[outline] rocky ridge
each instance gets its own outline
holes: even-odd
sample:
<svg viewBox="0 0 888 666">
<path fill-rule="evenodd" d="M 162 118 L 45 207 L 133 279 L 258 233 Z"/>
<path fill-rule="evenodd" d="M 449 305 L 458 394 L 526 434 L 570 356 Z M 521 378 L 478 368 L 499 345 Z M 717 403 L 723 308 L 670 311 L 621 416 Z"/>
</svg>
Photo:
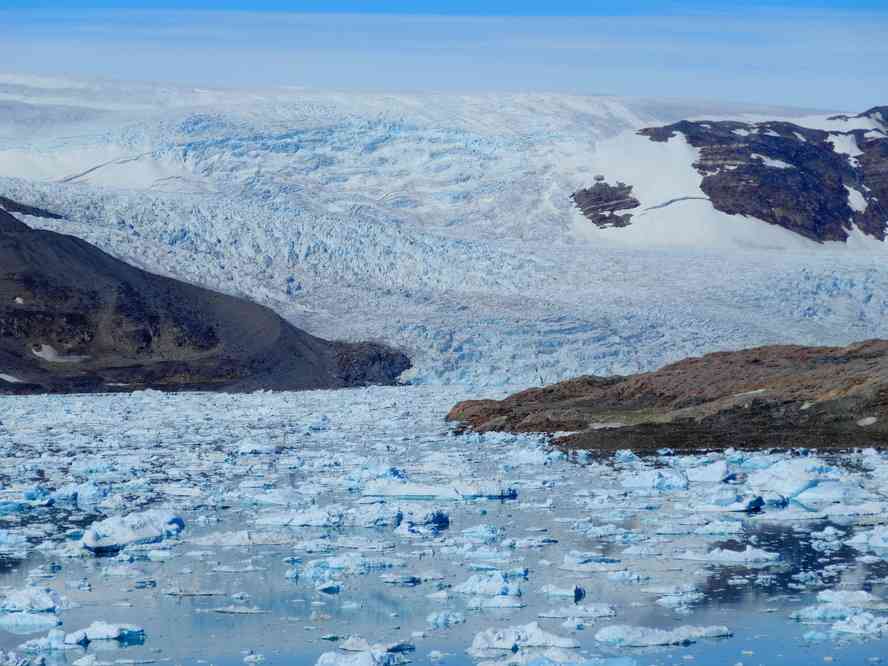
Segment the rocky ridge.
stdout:
<svg viewBox="0 0 888 666">
<path fill-rule="evenodd" d="M 828 120 L 845 122 L 851 127 L 864 125 L 870 128 L 843 131 L 816 129 L 789 122 L 683 121 L 664 126 L 643 129 L 638 132 L 654 142 L 665 142 L 680 134 L 700 153 L 693 166 L 702 178 L 700 187 L 715 209 L 727 214 L 747 216 L 781 227 L 817 242 L 846 241 L 854 228 L 878 240 L 884 240 L 888 216 L 888 107 L 876 107 L 856 116 L 834 116 Z M 597 183 L 591 188 L 578 191 L 572 198 L 587 218 L 600 227 L 625 226 L 631 222 L 631 214 L 624 214 L 617 223 L 588 202 L 593 194 L 632 186 L 619 183 L 616 188 L 605 183 Z"/>
<path fill-rule="evenodd" d="M 411 362 L 402 354 L 379 344 L 332 342 L 317 338 L 289 324 L 269 308 L 162 276 L 151 274 L 118 260 L 82 240 L 54 232 L 31 229 L 8 211 L 44 216 L 52 213 L 3 199 L 0 208 L 0 393 L 127 391 L 145 388 L 172 390 L 300 390 L 394 383 Z"/>
<path fill-rule="evenodd" d="M 572 448 L 611 450 L 626 448 L 651 451 L 664 447 L 678 449 L 800 447 L 840 449 L 888 445 L 888 340 L 870 340 L 842 348 L 790 346 L 769 346 L 733 352 L 720 352 L 671 364 L 654 372 L 621 377 L 581 377 L 549 386 L 527 390 L 500 400 L 477 400 L 458 403 L 446 417 L 476 431 L 541 432 L 556 434 L 555 443 Z"/>
</svg>

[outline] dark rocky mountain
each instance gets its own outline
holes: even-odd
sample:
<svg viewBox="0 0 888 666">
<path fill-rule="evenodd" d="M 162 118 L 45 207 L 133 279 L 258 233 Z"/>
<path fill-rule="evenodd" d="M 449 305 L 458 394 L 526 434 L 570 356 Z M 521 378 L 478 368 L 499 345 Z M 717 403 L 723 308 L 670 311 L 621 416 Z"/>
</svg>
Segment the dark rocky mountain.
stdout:
<svg viewBox="0 0 888 666">
<path fill-rule="evenodd" d="M 703 178 L 701 188 L 716 209 L 728 214 L 749 216 L 784 228 L 816 241 L 846 241 L 853 224 L 863 232 L 884 241 L 888 214 L 888 107 L 876 107 L 855 117 L 835 116 L 832 120 L 868 119 L 877 129 L 854 129 L 842 132 L 813 129 L 787 122 L 682 121 L 668 126 L 643 129 L 638 132 L 656 142 L 665 142 L 680 132 L 699 152 L 699 160 L 693 165 Z M 599 183 L 589 190 L 581 190 L 573 196 L 577 205 L 590 220 L 600 226 L 614 226 L 613 215 L 602 215 L 599 207 L 590 206 L 590 193 L 606 194 Z M 619 226 L 630 225 L 632 214 L 621 215 Z"/>
<path fill-rule="evenodd" d="M 19 203 L 8 198 L 0 196 L 0 209 L 9 213 L 16 213 L 29 216 L 50 219 L 62 219 L 62 216 L 40 208 Z"/>
<path fill-rule="evenodd" d="M 405 355 L 378 344 L 329 342 L 297 329 L 268 308 L 244 300 L 146 272 L 118 260 L 82 240 L 53 232 L 32 229 L 7 211 L 46 216 L 51 213 L 5 200 L 0 201 L 0 393 L 75 392 L 114 391 L 156 388 L 168 390 L 197 389 L 237 391 L 263 389 L 289 390 L 333 388 L 371 384 L 392 384 L 411 364 Z"/>
<path fill-rule="evenodd" d="M 572 433 L 558 437 L 554 442 L 565 447 L 611 451 L 626 448 L 648 452 L 663 447 L 685 450 L 735 447 L 739 448 L 798 447 L 845 449 L 855 447 L 888 447 L 888 340 L 871 340 L 843 348 L 789 346 L 771 346 L 686 359 L 653 372 L 623 377 L 582 377 L 541 388 L 530 389 L 501 400 L 466 401 L 454 406 L 447 418 L 477 431 Z"/>
<path fill-rule="evenodd" d="M 620 227 L 629 225 L 633 214 L 624 212 L 640 207 L 640 202 L 632 196 L 632 186 L 621 182 L 611 185 L 605 182 L 603 176 L 598 176 L 593 186 L 578 191 L 570 197 L 585 216 L 601 228 Z"/>
</svg>

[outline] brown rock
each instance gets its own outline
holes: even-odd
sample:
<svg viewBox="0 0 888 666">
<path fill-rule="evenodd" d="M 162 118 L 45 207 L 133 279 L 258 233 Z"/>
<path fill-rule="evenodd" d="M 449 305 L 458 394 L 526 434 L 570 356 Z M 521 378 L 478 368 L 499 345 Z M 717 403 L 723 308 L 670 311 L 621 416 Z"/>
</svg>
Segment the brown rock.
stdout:
<svg viewBox="0 0 888 666">
<path fill-rule="evenodd" d="M 855 117 L 868 117 L 884 129 L 875 131 L 851 130 L 846 132 L 815 130 L 787 122 L 683 121 L 668 126 L 643 129 L 639 133 L 657 142 L 667 141 L 680 132 L 699 152 L 699 159 L 693 165 L 702 177 L 701 188 L 717 210 L 734 215 L 746 215 L 789 230 L 816 241 L 847 241 L 852 224 L 865 233 L 880 240 L 885 240 L 885 222 L 888 217 L 888 124 L 888 107 L 876 107 Z M 833 135 L 846 135 L 856 142 L 862 154 L 853 158 L 834 150 Z M 855 189 L 867 204 L 865 210 L 855 210 L 849 203 L 848 187 Z"/>
<path fill-rule="evenodd" d="M 477 431 L 544 432 L 575 431 L 555 442 L 566 447 L 612 450 L 623 448 L 652 450 L 663 447 L 685 450 L 734 447 L 743 448 L 783 447 L 844 448 L 888 445 L 888 340 L 872 340 L 841 348 L 789 346 L 770 346 L 687 359 L 653 372 L 623 377 L 582 377 L 546 387 L 522 391 L 503 400 L 466 401 L 456 405 L 447 417 Z"/>
</svg>

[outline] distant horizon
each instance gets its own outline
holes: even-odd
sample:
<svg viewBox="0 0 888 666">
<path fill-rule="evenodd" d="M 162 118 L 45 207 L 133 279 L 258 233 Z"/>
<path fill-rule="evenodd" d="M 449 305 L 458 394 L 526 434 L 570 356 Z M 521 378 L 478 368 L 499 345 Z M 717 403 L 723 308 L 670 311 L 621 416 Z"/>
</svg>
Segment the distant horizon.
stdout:
<svg viewBox="0 0 888 666">
<path fill-rule="evenodd" d="M 75 10 L 194 10 L 268 12 L 295 14 L 378 14 L 384 15 L 554 17 L 625 16 L 673 14 L 686 12 L 703 13 L 734 13 L 738 11 L 737 3 L 726 0 L 637 0 L 619 3 L 607 0 L 550 0 L 544 3 L 525 0 L 376 0 L 301 0 L 297 2 L 285 0 L 68 0 L 6 0 L 4 9 Z M 888 14 L 888 8 L 882 0 L 746 0 L 739 9 L 744 12 L 752 10 L 847 10 L 854 13 L 873 10 Z"/>
<path fill-rule="evenodd" d="M 264 1 L 248 8 L 241 2 L 213 3 L 224 11 L 205 9 L 207 2 L 175 3 L 175 9 L 144 2 L 76 2 L 55 10 L 56 3 L 15 1 L 0 13 L 8 34 L 0 45 L 0 70 L 10 73 L 237 88 L 289 87 L 370 92 L 526 92 L 718 101 L 817 110 L 861 111 L 886 102 L 888 86 L 882 63 L 888 60 L 888 9 L 875 2 L 817 2 L 802 0 L 777 9 L 763 1 L 738 9 L 723 3 L 645 1 L 615 9 L 595 2 L 584 16 L 557 15 L 581 4 L 576 2 L 554 2 L 546 6 L 551 15 L 505 14 L 506 2 L 478 3 L 474 13 L 446 13 L 467 8 L 469 3 L 419 3 L 406 12 L 407 3 L 378 3 L 355 14 L 356 2 L 300 2 L 301 13 L 283 11 L 285 3 Z M 514 12 L 527 11 L 534 4 L 508 3 Z M 324 5 L 325 13 L 310 11 Z"/>
</svg>

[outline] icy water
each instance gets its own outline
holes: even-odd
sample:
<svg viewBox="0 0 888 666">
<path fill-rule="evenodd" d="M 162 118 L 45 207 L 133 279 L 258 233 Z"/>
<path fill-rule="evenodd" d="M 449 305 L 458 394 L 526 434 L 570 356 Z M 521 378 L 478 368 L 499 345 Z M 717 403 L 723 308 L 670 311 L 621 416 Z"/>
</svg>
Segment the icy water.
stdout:
<svg viewBox="0 0 888 666">
<path fill-rule="evenodd" d="M 3 398 L 0 411 L 0 650 L 81 666 L 154 661 L 182 664 L 392 664 L 404 662 L 454 664 L 758 664 L 873 663 L 888 655 L 888 457 L 869 450 L 824 459 L 811 455 L 730 452 L 711 456 L 660 456 L 642 461 L 627 452 L 600 461 L 550 452 L 535 437 L 453 435 L 442 417 L 466 389 L 413 387 L 409 388 L 241 396 L 143 393 L 133 395 Z M 136 625 L 145 631 L 140 641 L 92 640 L 86 646 L 25 642 L 45 637 L 54 624 L 66 635 L 97 621 Z M 135 531 L 123 528 L 120 518 L 155 511 Z M 43 587 L 57 591 L 52 608 L 36 602 Z M 680 640 L 679 646 L 630 646 Z M 182 531 L 167 521 L 176 515 L 185 521 Z"/>
</svg>

